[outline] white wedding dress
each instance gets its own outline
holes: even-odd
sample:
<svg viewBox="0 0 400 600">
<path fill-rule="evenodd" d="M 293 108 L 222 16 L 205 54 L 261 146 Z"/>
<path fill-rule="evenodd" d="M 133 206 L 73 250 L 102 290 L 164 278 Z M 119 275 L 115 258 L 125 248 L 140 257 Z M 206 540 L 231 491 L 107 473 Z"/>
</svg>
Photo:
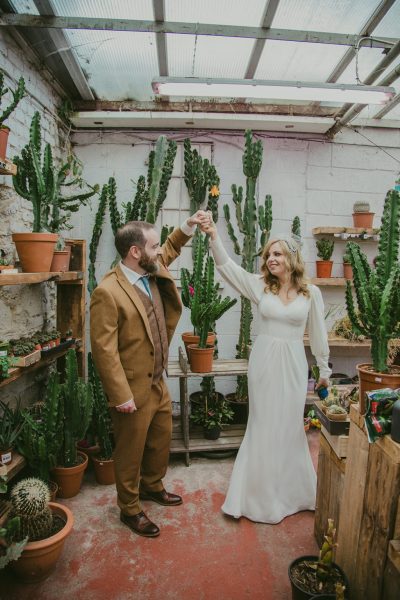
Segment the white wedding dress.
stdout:
<svg viewBox="0 0 400 600">
<path fill-rule="evenodd" d="M 310 298 L 300 295 L 286 306 L 278 296 L 264 291 L 265 285 L 260 275 L 247 273 L 229 258 L 218 237 L 211 245 L 218 270 L 226 281 L 256 305 L 258 310 L 258 334 L 250 355 L 248 372 L 249 414 L 247 429 L 235 462 L 227 495 L 222 508 L 223 512 L 236 518 L 244 516 L 254 521 L 275 524 L 290 515 L 303 510 L 315 510 L 316 475 L 309 452 L 303 421 L 303 415 L 307 389 L 308 367 L 303 342 L 304 331 L 307 323 L 312 351 L 320 368 L 321 377 L 328 378 L 331 372 L 328 366 L 329 350 L 325 325 L 323 303 L 320 291 L 315 285 L 309 285 Z"/>
</svg>

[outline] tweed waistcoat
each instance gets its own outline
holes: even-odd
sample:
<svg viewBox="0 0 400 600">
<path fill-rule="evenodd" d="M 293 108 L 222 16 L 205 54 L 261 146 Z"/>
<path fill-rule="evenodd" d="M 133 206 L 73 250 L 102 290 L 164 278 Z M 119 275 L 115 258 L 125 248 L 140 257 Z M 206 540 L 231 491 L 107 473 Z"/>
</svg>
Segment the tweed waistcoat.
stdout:
<svg viewBox="0 0 400 600">
<path fill-rule="evenodd" d="M 147 316 L 149 321 L 152 338 L 154 346 L 154 363 L 153 382 L 156 383 L 160 380 L 164 371 L 168 365 L 168 341 L 163 304 L 157 284 L 154 278 L 150 278 L 149 280 L 152 297 L 152 301 L 149 297 L 147 293 L 143 291 L 137 285 L 135 288 L 141 299 L 145 308 Z"/>
</svg>

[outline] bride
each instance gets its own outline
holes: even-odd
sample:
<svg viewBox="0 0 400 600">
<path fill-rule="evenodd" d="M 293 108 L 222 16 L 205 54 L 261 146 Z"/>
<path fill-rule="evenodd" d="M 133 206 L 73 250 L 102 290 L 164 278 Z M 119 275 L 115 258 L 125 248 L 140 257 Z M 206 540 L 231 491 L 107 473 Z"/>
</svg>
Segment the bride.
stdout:
<svg viewBox="0 0 400 600">
<path fill-rule="evenodd" d="M 231 286 L 257 306 L 259 321 L 258 334 L 250 356 L 248 370 L 249 414 L 247 429 L 235 462 L 226 498 L 222 508 L 223 512 L 236 518 L 243 516 L 254 521 L 275 524 L 287 516 L 303 510 L 315 510 L 316 474 L 311 460 L 304 428 L 303 416 L 306 397 L 308 368 L 303 341 L 303 336 L 307 324 L 312 352 L 320 369 L 320 378 L 316 387 L 327 386 L 331 372 L 328 365 L 329 350 L 324 319 L 324 308 L 320 289 L 305 282 L 305 270 L 298 243 L 289 236 L 275 236 L 266 244 L 262 256 L 261 275 L 248 273 L 229 258 L 210 216 L 210 222 L 201 228 L 212 237 L 210 245 L 218 271 Z"/>
</svg>

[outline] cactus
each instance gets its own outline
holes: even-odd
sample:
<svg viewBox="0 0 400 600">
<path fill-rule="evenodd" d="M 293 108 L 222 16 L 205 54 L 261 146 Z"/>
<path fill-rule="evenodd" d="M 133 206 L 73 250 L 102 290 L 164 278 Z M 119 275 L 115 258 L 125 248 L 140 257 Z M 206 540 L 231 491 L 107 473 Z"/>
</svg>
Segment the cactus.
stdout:
<svg viewBox="0 0 400 600">
<path fill-rule="evenodd" d="M 58 375 L 55 371 L 50 376 L 46 391 L 46 396 L 44 406 L 39 419 L 35 418 L 28 410 L 22 412 L 24 422 L 18 442 L 18 450 L 26 459 L 33 472 L 39 476 L 43 481 L 49 481 L 50 477 L 50 470 L 56 466 L 58 462 L 58 456 L 62 446 L 63 416 L 63 406 L 60 400 L 60 394 L 61 392 Z"/>
<path fill-rule="evenodd" d="M 64 418 L 63 425 L 63 446 L 61 450 L 60 463 L 63 467 L 71 467 L 78 464 L 77 450 L 76 445 L 78 441 L 84 438 L 91 419 L 93 404 L 93 398 L 92 385 L 86 382 L 78 376 L 78 370 L 76 354 L 75 350 L 69 349 L 66 356 L 65 382 L 61 384 L 61 399 L 63 407 Z"/>
<path fill-rule="evenodd" d="M 112 430 L 111 420 L 108 409 L 107 400 L 98 374 L 92 358 L 92 354 L 88 353 L 88 366 L 89 380 L 92 386 L 93 392 L 93 411 L 92 420 L 97 440 L 100 447 L 100 458 L 103 460 L 111 460 L 113 449 L 111 438 L 111 428 Z"/>
<path fill-rule="evenodd" d="M 243 237 L 243 243 L 241 248 L 231 220 L 229 205 L 224 205 L 224 212 L 228 233 L 233 243 L 235 253 L 241 257 L 241 265 L 247 272 L 255 273 L 257 255 L 261 254 L 263 248 L 268 241 L 272 224 L 272 199 L 270 195 L 265 196 L 264 204 L 257 207 L 255 193 L 257 179 L 260 172 L 262 161 L 262 145 L 260 140 L 253 143 L 251 130 L 246 130 L 245 135 L 245 149 L 243 157 L 243 171 L 246 178 L 246 196 L 243 200 L 243 188 L 232 184 L 232 190 L 237 226 Z M 251 325 L 253 318 L 251 304 L 248 299 L 241 297 L 241 307 L 240 328 L 236 358 L 248 358 L 251 341 Z M 246 401 L 248 396 L 247 387 L 247 376 L 239 376 L 236 396 L 239 401 Z M 260 245 L 257 249 L 257 234 L 260 229 Z"/>
<path fill-rule="evenodd" d="M 317 255 L 321 260 L 326 261 L 330 260 L 333 253 L 334 245 L 334 241 L 326 238 L 323 238 L 316 240 Z"/>
<path fill-rule="evenodd" d="M 0 127 L 4 122 L 10 115 L 14 111 L 18 104 L 25 94 L 25 82 L 23 77 L 20 77 L 18 81 L 17 88 L 13 91 L 11 91 L 13 98 L 12 102 L 8 105 L 6 109 L 1 113 L 0 118 Z M 7 87 L 4 86 L 4 76 L 3 72 L 0 72 L 0 105 L 4 95 L 10 91 Z"/>
<path fill-rule="evenodd" d="M 399 253 L 400 229 L 400 192 L 390 189 L 386 195 L 380 231 L 376 267 L 370 266 L 365 255 L 357 244 L 350 242 L 345 246 L 350 256 L 350 262 L 353 269 L 353 279 L 357 308 L 354 301 L 350 282 L 346 282 L 346 302 L 348 314 L 354 332 L 358 335 L 363 335 L 371 339 L 371 352 L 374 371 L 383 373 L 388 371 L 387 361 L 389 340 L 400 337 L 400 267 L 398 259 Z"/>
<path fill-rule="evenodd" d="M 191 309 L 191 321 L 194 328 L 195 334 L 200 336 L 199 345 L 200 348 L 205 348 L 208 333 L 212 324 L 218 319 L 238 301 L 227 296 L 224 300 L 218 292 L 219 288 L 219 283 L 214 284 L 214 262 L 212 258 L 206 255 L 206 245 L 205 236 L 200 235 L 197 246 L 193 274 L 192 276 L 187 269 L 181 269 L 182 298 L 183 304 Z"/>
<path fill-rule="evenodd" d="M 21 150 L 21 156 L 14 156 L 14 162 L 18 168 L 17 173 L 13 178 L 13 183 L 15 190 L 19 195 L 32 203 L 33 209 L 33 232 L 51 231 L 56 232 L 63 228 L 68 228 L 68 220 L 71 212 L 76 212 L 81 204 L 83 204 L 98 191 L 98 185 L 92 187 L 90 192 L 82 194 L 75 194 L 67 197 L 62 195 L 61 188 L 65 186 L 76 185 L 84 185 L 79 170 L 79 163 L 73 156 L 69 157 L 66 163 L 58 170 L 54 167 L 52 152 L 50 144 L 46 144 L 42 157 L 41 152 L 42 142 L 41 138 L 40 115 L 36 112 L 32 120 L 30 128 L 30 142 Z M 73 180 L 67 180 L 72 169 Z"/>
<path fill-rule="evenodd" d="M 300 218 L 297 216 L 295 216 L 292 223 L 291 230 L 292 235 L 297 236 L 300 240 L 301 238 L 301 227 Z"/>
<path fill-rule="evenodd" d="M 98 208 L 96 213 L 95 222 L 90 243 L 89 250 L 88 284 L 88 289 L 90 296 L 97 286 L 97 282 L 95 274 L 95 264 L 97 255 L 97 251 L 102 231 L 108 199 L 108 185 L 104 184 L 100 196 Z"/>
<path fill-rule="evenodd" d="M 362 201 L 358 201 L 353 204 L 353 212 L 355 213 L 366 212 L 370 212 L 370 205 L 368 202 Z"/>
<path fill-rule="evenodd" d="M 10 518 L 19 517 L 20 521 L 19 536 L 19 540 L 27 536 L 31 542 L 32 541 L 48 538 L 51 534 L 53 520 L 52 513 L 48 503 L 50 500 L 50 494 L 49 489 L 46 483 L 37 478 L 28 478 L 22 480 L 13 487 L 10 494 L 11 507 L 10 514 Z"/>
</svg>

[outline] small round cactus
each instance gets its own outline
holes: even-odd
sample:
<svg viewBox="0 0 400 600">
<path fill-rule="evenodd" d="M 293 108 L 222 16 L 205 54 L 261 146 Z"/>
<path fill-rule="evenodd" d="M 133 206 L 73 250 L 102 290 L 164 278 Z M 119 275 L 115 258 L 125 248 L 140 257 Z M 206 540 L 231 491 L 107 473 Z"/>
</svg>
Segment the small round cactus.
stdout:
<svg viewBox="0 0 400 600">
<path fill-rule="evenodd" d="M 328 413 L 335 414 L 347 414 L 347 411 L 342 407 L 338 405 L 334 404 L 333 404 L 328 407 Z"/>
<path fill-rule="evenodd" d="M 362 201 L 358 201 L 354 203 L 353 208 L 353 212 L 355 213 L 359 213 L 370 212 L 370 204 L 367 202 Z"/>
<path fill-rule="evenodd" d="M 48 505 L 50 498 L 50 493 L 47 484 L 37 478 L 29 478 L 22 480 L 13 487 L 10 494 L 11 506 L 11 510 L 10 517 L 20 517 L 20 536 L 23 540 L 27 535 L 30 541 L 41 539 L 51 536 L 52 522 L 52 513 Z"/>
</svg>

